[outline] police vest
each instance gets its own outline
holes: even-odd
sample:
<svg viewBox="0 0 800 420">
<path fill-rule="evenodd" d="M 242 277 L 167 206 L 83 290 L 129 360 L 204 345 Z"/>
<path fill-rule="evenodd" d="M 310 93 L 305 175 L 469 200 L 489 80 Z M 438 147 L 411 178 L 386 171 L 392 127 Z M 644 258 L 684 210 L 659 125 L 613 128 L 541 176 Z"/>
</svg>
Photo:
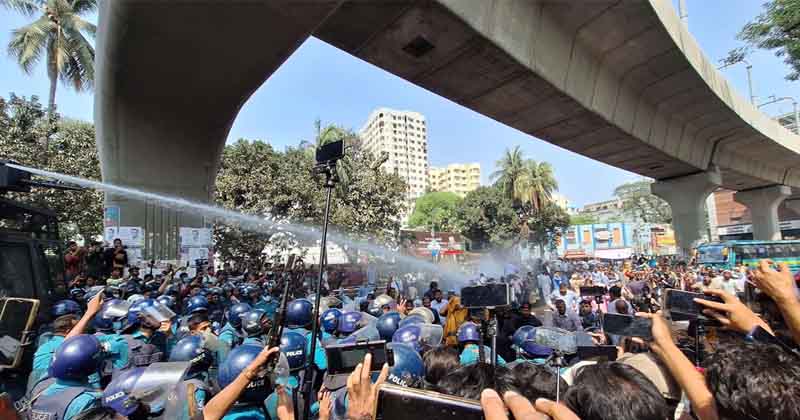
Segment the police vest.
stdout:
<svg viewBox="0 0 800 420">
<path fill-rule="evenodd" d="M 92 389 L 81 387 L 70 387 L 65 389 L 61 392 L 47 396 L 41 395 L 47 387 L 37 387 L 38 393 L 34 395 L 31 406 L 27 413 L 22 413 L 24 418 L 31 420 L 63 420 L 70 405 L 77 397 L 86 392 L 92 392 Z"/>
<path fill-rule="evenodd" d="M 129 351 L 127 363 L 123 367 L 114 370 L 115 374 L 129 369 L 135 367 L 146 367 L 153 363 L 160 362 L 163 358 L 163 354 L 159 348 L 152 344 L 146 343 L 129 335 L 123 335 L 122 337 L 127 343 Z"/>
</svg>

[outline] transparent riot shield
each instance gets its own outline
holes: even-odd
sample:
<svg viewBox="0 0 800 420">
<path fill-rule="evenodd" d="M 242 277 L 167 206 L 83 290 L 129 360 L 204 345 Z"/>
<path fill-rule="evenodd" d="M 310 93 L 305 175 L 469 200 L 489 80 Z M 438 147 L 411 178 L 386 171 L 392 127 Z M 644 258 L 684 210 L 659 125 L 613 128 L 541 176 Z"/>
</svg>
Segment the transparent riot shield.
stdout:
<svg viewBox="0 0 800 420">
<path fill-rule="evenodd" d="M 7 297 L 2 297 L 0 301 L 0 370 L 7 368 L 16 368 L 20 366 L 25 348 L 31 344 L 33 337 L 33 328 L 40 304 L 39 300 Z"/>
</svg>

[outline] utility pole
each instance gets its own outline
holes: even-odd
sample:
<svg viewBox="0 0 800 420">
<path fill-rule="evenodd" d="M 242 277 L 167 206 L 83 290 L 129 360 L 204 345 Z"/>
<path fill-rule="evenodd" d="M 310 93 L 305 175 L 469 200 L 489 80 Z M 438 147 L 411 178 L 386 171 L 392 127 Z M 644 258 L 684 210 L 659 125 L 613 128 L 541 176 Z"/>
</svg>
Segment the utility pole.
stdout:
<svg viewBox="0 0 800 420">
<path fill-rule="evenodd" d="M 747 78 L 748 88 L 748 92 L 751 104 L 756 105 L 756 98 L 754 94 L 753 88 L 752 77 L 752 65 L 747 60 L 742 58 L 738 61 L 726 63 L 716 69 L 718 70 L 722 70 L 732 66 L 736 64 L 743 63 L 746 65 Z"/>
<path fill-rule="evenodd" d="M 687 10 L 686 0 L 679 0 L 678 7 L 679 17 L 684 24 L 688 31 L 688 8 Z"/>
</svg>

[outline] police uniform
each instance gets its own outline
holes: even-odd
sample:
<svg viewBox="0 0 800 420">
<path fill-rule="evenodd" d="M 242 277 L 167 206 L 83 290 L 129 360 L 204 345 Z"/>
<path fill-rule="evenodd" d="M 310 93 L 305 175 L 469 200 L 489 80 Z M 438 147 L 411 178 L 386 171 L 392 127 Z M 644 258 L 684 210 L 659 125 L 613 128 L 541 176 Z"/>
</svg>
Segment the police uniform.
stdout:
<svg viewBox="0 0 800 420">
<path fill-rule="evenodd" d="M 84 411 L 100 406 L 102 398 L 102 393 L 96 392 L 89 388 L 88 382 L 62 380 L 58 379 L 37 395 L 34 395 L 34 400 L 32 406 L 32 413 L 35 419 L 39 415 L 43 416 L 55 416 L 60 420 L 71 420 Z"/>
<path fill-rule="evenodd" d="M 247 337 L 242 341 L 242 345 L 248 344 L 252 344 L 262 346 L 262 347 L 266 346 L 268 338 L 263 335 L 259 335 L 257 336 L 251 337 Z"/>
<path fill-rule="evenodd" d="M 218 338 L 228 344 L 229 348 L 233 348 L 241 344 L 242 340 L 242 335 L 234 326 L 227 322 L 220 332 Z"/>
<path fill-rule="evenodd" d="M 460 363 L 462 366 L 469 365 L 475 363 L 479 360 L 479 348 L 477 344 L 468 343 L 470 344 L 466 344 L 463 350 L 460 355 Z M 484 345 L 484 357 L 487 362 L 489 362 L 491 357 L 491 348 Z M 501 366 L 506 366 L 506 362 L 498 353 L 497 358 L 497 364 Z"/>
<path fill-rule="evenodd" d="M 327 370 L 327 357 L 324 348 L 318 338 L 313 359 L 316 366 L 319 370 Z M 304 336 L 306 340 L 306 354 L 311 353 L 311 342 L 310 337 L 312 333 L 304 328 L 289 328 L 288 331 L 296 332 Z"/>
</svg>

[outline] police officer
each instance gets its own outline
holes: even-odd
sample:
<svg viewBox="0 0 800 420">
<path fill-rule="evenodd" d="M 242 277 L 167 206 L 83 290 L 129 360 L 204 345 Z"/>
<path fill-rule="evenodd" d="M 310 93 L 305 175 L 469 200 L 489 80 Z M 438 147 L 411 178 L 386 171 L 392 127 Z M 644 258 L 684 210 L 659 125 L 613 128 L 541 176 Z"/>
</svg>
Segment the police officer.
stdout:
<svg viewBox="0 0 800 420">
<path fill-rule="evenodd" d="M 229 386 L 236 387 L 241 390 L 235 396 L 235 402 L 222 418 L 225 420 L 237 420 L 241 419 L 254 420 L 267 420 L 267 414 L 264 397 L 273 391 L 271 382 L 266 372 L 260 372 L 260 367 L 266 363 L 269 351 L 258 345 L 247 344 L 238 346 L 231 351 L 225 361 L 220 367 L 219 376 L 220 387 L 224 388 Z M 204 411 L 223 411 L 228 404 L 221 403 L 228 396 L 224 389 L 218 396 L 207 404 Z M 216 417 L 211 414 L 206 417 Z M 221 402 L 218 407 L 217 401 Z"/>
<path fill-rule="evenodd" d="M 286 358 L 288 362 L 290 370 L 290 375 L 285 385 L 286 391 L 291 399 L 296 418 L 304 418 L 301 411 L 304 407 L 303 395 L 298 390 L 303 378 L 306 358 L 306 350 L 305 348 L 306 340 L 304 336 L 296 332 L 286 331 L 281 338 L 280 348 L 281 352 Z M 274 392 L 268 396 L 265 402 L 268 414 L 273 420 L 278 418 L 277 412 L 278 398 L 278 394 Z M 318 404 L 315 400 L 310 408 L 312 419 L 316 416 L 319 408 Z"/>
<path fill-rule="evenodd" d="M 465 322 L 458 328 L 457 335 L 457 339 L 461 350 L 460 359 L 461 365 L 467 365 L 475 363 L 479 360 L 480 351 L 479 347 L 480 337 L 479 326 L 471 322 Z M 491 357 L 491 347 L 484 345 L 484 360 L 489 364 Z M 497 364 L 503 366 L 507 363 L 498 353 L 497 358 Z"/>
<path fill-rule="evenodd" d="M 230 308 L 228 312 L 227 322 L 220 331 L 219 339 L 227 344 L 231 348 L 238 346 L 244 340 L 244 333 L 241 328 L 242 324 L 241 316 L 246 313 L 251 311 L 252 309 L 250 305 L 246 303 L 237 303 Z"/>
<path fill-rule="evenodd" d="M 536 328 L 530 325 L 526 325 L 519 328 L 512 337 L 512 348 L 517 352 L 517 357 L 513 362 L 509 363 L 509 368 L 521 363 L 532 363 L 541 364 L 545 363 L 552 353 L 552 349 L 537 344 L 533 341 L 536 334 Z"/>
<path fill-rule="evenodd" d="M 401 321 L 401 315 L 397 312 L 389 312 L 380 316 L 377 321 L 376 326 L 379 332 L 381 339 L 387 341 L 391 341 L 394 334 L 397 330 Z"/>
<path fill-rule="evenodd" d="M 80 306 L 76 301 L 68 299 L 58 301 L 52 305 L 50 313 L 51 319 L 55 320 L 62 316 L 73 315 L 76 320 L 81 316 L 82 311 Z M 51 339 L 53 338 L 53 324 L 44 325 L 39 332 L 39 337 L 37 347 L 41 346 Z"/>
<path fill-rule="evenodd" d="M 184 377 L 184 381 L 180 384 L 179 391 L 180 400 L 186 401 L 180 420 L 202 420 L 202 411 L 206 403 L 211 397 L 211 390 L 209 386 L 209 370 L 214 362 L 214 353 L 204 345 L 204 337 L 197 335 L 193 335 L 182 338 L 176 345 L 170 355 L 169 362 L 192 362 Z"/>
<path fill-rule="evenodd" d="M 52 325 L 53 331 L 49 334 L 49 338 L 39 345 L 34 355 L 33 364 L 33 369 L 29 377 L 27 388 L 29 391 L 41 381 L 48 377 L 48 371 L 54 354 L 72 328 L 77 324 L 78 320 L 77 315 L 71 313 L 60 316 L 56 318 Z"/>
<path fill-rule="evenodd" d="M 49 373 L 51 380 L 38 384 L 32 392 L 31 418 L 52 418 L 60 420 L 71 420 L 84 411 L 100 406 L 102 394 L 90 388 L 88 379 L 91 374 L 97 372 L 103 359 L 104 350 L 98 338 L 92 335 L 81 334 L 65 339 L 61 346 L 55 351 Z"/>
<path fill-rule="evenodd" d="M 321 328 L 322 344 L 325 346 L 336 342 L 336 338 L 335 334 L 338 326 L 340 317 L 342 313 L 338 308 L 330 308 L 321 314 Z"/>
<path fill-rule="evenodd" d="M 242 330 L 246 333 L 247 337 L 243 339 L 243 344 L 255 344 L 263 347 L 267 345 L 269 337 L 268 336 L 271 326 L 271 319 L 264 310 L 259 309 L 255 309 L 241 316 Z"/>
<path fill-rule="evenodd" d="M 311 343 L 310 339 L 311 333 L 309 329 L 312 319 L 312 305 L 310 301 L 305 299 L 295 299 L 287 305 L 287 312 L 286 317 L 288 330 L 302 334 L 306 339 L 306 353 L 310 353 Z M 327 369 L 327 358 L 323 347 L 317 338 L 315 352 L 313 356 L 314 364 L 321 371 Z"/>
<path fill-rule="evenodd" d="M 127 343 L 129 350 L 128 363 L 118 370 L 124 370 L 136 366 L 146 366 L 152 363 L 161 361 L 166 353 L 167 343 L 166 331 L 171 333 L 171 322 L 167 322 L 169 326 L 163 329 L 161 323 L 144 314 L 143 311 L 148 307 L 154 307 L 159 304 L 154 299 L 146 299 L 132 306 L 129 310 L 125 325 L 122 331 L 122 337 Z"/>
<path fill-rule="evenodd" d="M 358 329 L 362 320 L 364 317 L 362 313 L 353 311 L 349 311 L 341 314 L 338 324 L 337 328 L 337 332 L 339 337 L 346 338 Z"/>
</svg>

